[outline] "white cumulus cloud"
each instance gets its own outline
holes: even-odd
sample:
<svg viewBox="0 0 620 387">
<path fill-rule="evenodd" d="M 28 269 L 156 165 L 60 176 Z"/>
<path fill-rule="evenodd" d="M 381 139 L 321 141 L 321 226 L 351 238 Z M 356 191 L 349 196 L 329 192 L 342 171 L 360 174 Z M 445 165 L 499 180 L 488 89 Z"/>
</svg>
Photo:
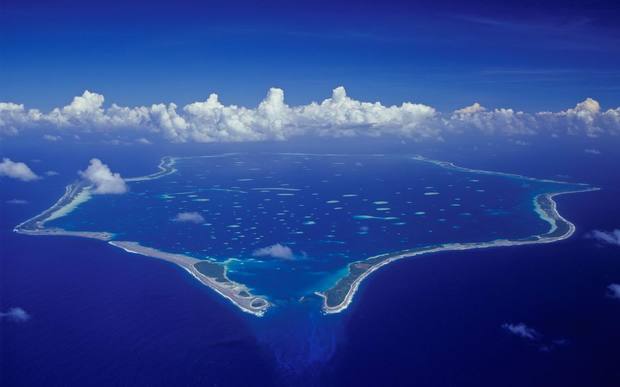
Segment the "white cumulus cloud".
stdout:
<svg viewBox="0 0 620 387">
<path fill-rule="evenodd" d="M 199 224 L 200 223 L 204 223 L 205 221 L 204 217 L 200 214 L 197 212 L 181 212 L 176 215 L 172 220 L 178 222 L 186 222 Z"/>
<path fill-rule="evenodd" d="M 61 137 L 59 136 L 47 134 L 45 134 L 42 138 L 48 141 L 55 142 L 61 140 Z"/>
<path fill-rule="evenodd" d="M 539 332 L 523 323 L 511 324 L 513 323 L 504 323 L 501 327 L 510 333 L 522 338 L 529 340 L 538 340 L 541 336 Z"/>
<path fill-rule="evenodd" d="M 414 139 L 442 139 L 448 133 L 478 132 L 486 134 L 522 135 L 545 134 L 555 136 L 563 134 L 595 137 L 608 134 L 620 134 L 620 108 L 604 110 L 596 100 L 589 98 L 564 111 L 529 113 L 507 107 L 490 109 L 477 103 L 446 114 L 424 104 L 408 102 L 390 106 L 377 102 L 365 102 L 349 97 L 344 87 L 340 86 L 333 90 L 331 96 L 321 101 L 293 107 L 286 103 L 284 91 L 278 88 L 269 89 L 265 98 L 254 108 L 223 104 L 214 92 L 206 100 L 194 102 L 181 107 L 173 103 L 159 103 L 148 106 L 123 107 L 113 104 L 106 108 L 104 95 L 86 90 L 81 96 L 77 96 L 66 106 L 56 108 L 47 113 L 10 102 L 0 102 L 0 134 L 16 135 L 23 131 L 35 129 L 48 130 L 52 128 L 62 132 L 70 131 L 75 137 L 79 133 L 126 131 L 133 132 L 137 139 L 160 137 L 173 142 L 219 142 L 285 140 L 299 136 L 320 136 L 339 137 L 362 136 L 396 136 Z M 47 134 L 47 139 L 57 138 L 58 134 Z"/>
<path fill-rule="evenodd" d="M 5 319 L 9 321 L 16 322 L 24 322 L 28 321 L 31 317 L 25 310 L 19 307 L 14 307 L 5 312 L 0 312 L 0 319 Z"/>
<path fill-rule="evenodd" d="M 273 245 L 257 249 L 253 253 L 254 256 L 260 257 L 264 257 L 266 256 L 276 258 L 289 260 L 295 258 L 292 250 L 287 246 L 278 243 Z"/>
<path fill-rule="evenodd" d="M 3 158 L 2 162 L 0 162 L 0 176 L 4 176 L 24 181 L 31 181 L 39 179 L 39 178 L 25 163 L 21 162 L 15 162 L 8 158 Z"/>
<path fill-rule="evenodd" d="M 93 193 L 98 194 L 121 194 L 127 192 L 127 187 L 124 180 L 122 178 L 119 173 L 112 173 L 109 167 L 101 162 L 100 159 L 92 158 L 87 169 L 79 172 L 80 176 L 89 181 L 94 187 Z"/>
</svg>

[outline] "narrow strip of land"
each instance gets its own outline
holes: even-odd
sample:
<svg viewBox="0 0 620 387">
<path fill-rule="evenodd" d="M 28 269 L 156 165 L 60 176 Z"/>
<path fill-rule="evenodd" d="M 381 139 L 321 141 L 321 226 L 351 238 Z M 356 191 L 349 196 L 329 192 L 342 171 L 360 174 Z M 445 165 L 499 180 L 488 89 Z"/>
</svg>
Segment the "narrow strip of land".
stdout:
<svg viewBox="0 0 620 387">
<path fill-rule="evenodd" d="M 375 271 L 392 262 L 400 259 L 439 252 L 477 249 L 546 243 L 550 243 L 569 238 L 575 231 L 574 224 L 565 219 L 557 210 L 557 205 L 553 198 L 558 195 L 599 190 L 591 187 L 579 190 L 540 194 L 534 198 L 535 209 L 541 218 L 550 224 L 550 228 L 547 233 L 519 239 L 501 239 L 478 243 L 452 243 L 420 247 L 397 252 L 379 255 L 348 264 L 348 274 L 342 278 L 332 287 L 322 292 L 315 293 L 323 299 L 323 312 L 328 314 L 341 312 L 349 306 L 362 281 Z"/>
<path fill-rule="evenodd" d="M 232 302 L 243 311 L 258 316 L 262 316 L 270 305 L 266 299 L 252 295 L 249 289 L 244 285 L 230 280 L 226 274 L 226 266 L 222 264 L 205 260 L 201 260 L 182 254 L 169 253 L 152 248 L 143 246 L 136 242 L 128 241 L 109 241 L 111 245 L 118 247 L 130 253 L 138 254 L 162 260 L 173 263 L 181 267 L 187 271 L 200 282 L 214 290 Z"/>
<path fill-rule="evenodd" d="M 134 182 L 150 180 L 158 179 L 165 176 L 175 173 L 177 170 L 175 167 L 175 165 L 177 158 L 169 156 L 166 156 L 162 158 L 158 167 L 160 171 L 149 175 L 123 179 L 127 182 Z"/>
<path fill-rule="evenodd" d="M 229 300 L 243 311 L 261 317 L 271 305 L 265 298 L 253 295 L 247 286 L 233 281 L 228 278 L 224 264 L 203 260 L 180 254 L 168 253 L 130 241 L 111 241 L 115 235 L 109 232 L 81 231 L 66 230 L 58 227 L 47 227 L 46 223 L 56 218 L 66 215 L 81 203 L 90 199 L 90 192 L 91 188 L 82 181 L 78 181 L 67 186 L 62 197 L 49 208 L 37 215 L 15 226 L 14 231 L 21 234 L 37 236 L 68 236 L 90 238 L 105 241 L 128 252 L 163 260 L 178 265 L 187 271 L 196 279 Z M 161 178 L 176 172 L 175 163 L 177 158 L 166 156 L 161 161 L 158 167 L 159 171 L 150 175 L 124 179 L 128 182 L 136 182 Z"/>
</svg>

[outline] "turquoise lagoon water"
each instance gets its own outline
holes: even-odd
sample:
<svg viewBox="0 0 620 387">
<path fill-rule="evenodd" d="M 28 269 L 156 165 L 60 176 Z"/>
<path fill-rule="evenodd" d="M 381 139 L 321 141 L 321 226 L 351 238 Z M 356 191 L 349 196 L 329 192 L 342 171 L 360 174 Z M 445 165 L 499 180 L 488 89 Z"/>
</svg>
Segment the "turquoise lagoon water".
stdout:
<svg viewBox="0 0 620 387">
<path fill-rule="evenodd" d="M 453 242 L 474 242 L 505 238 L 519 238 L 546 232 L 550 226 L 534 212 L 533 197 L 540 193 L 572 190 L 577 186 L 452 169 L 406 156 L 369 155 L 230 154 L 210 157 L 178 158 L 175 164 L 176 172 L 157 179 L 129 182 L 129 193 L 121 195 L 95 195 L 66 216 L 51 221 L 48 225 L 73 230 L 114 232 L 116 240 L 136 241 L 144 245 L 166 251 L 227 263 L 229 277 L 248 286 L 277 304 L 295 300 L 331 286 L 345 273 L 348 263 L 380 254 L 419 246 Z M 198 213 L 205 221 L 181 222 L 174 220 L 182 212 Z M 282 245 L 286 254 L 260 255 L 260 250 L 275 245 Z"/>
</svg>

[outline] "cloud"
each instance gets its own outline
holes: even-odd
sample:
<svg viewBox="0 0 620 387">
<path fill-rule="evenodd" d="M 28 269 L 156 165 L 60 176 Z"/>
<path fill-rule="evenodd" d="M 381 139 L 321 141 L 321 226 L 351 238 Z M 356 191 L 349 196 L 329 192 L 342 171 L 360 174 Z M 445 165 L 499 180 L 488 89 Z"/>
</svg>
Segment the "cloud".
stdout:
<svg viewBox="0 0 620 387">
<path fill-rule="evenodd" d="M 55 142 L 61 140 L 61 137 L 59 136 L 47 134 L 46 133 L 43 137 L 44 139 L 48 141 Z"/>
<path fill-rule="evenodd" d="M 151 145 L 152 143 L 151 141 L 146 138 L 142 137 L 136 140 L 136 143 L 146 145 Z"/>
<path fill-rule="evenodd" d="M 21 162 L 14 162 L 7 158 L 3 158 L 2 162 L 0 162 L 0 176 L 4 176 L 24 181 L 31 181 L 39 179 L 39 178 L 25 163 Z"/>
<path fill-rule="evenodd" d="M 617 246 L 620 246 L 620 229 L 616 229 L 611 231 L 607 231 L 595 230 L 586 235 L 586 236 L 598 241 L 602 243 L 609 244 Z"/>
<path fill-rule="evenodd" d="M 296 258 L 295 257 L 292 250 L 288 247 L 278 243 L 273 245 L 257 249 L 253 252 L 253 256 L 262 257 L 268 256 L 270 257 L 288 260 Z"/>
<path fill-rule="evenodd" d="M 469 106 L 459 109 L 454 112 L 454 114 L 461 115 L 474 114 L 486 111 L 487 109 L 481 105 L 477 102 L 475 102 L 475 103 Z"/>
<path fill-rule="evenodd" d="M 529 146 L 530 144 L 531 143 L 521 140 L 516 140 L 512 141 L 515 145 L 522 146 Z"/>
<path fill-rule="evenodd" d="M 99 159 L 94 158 L 90 160 L 90 164 L 86 170 L 79 172 L 80 176 L 87 180 L 95 186 L 93 193 L 98 194 L 121 194 L 127 191 L 126 185 L 119 173 L 112 173 L 108 166 L 102 163 Z"/>
<path fill-rule="evenodd" d="M 172 220 L 178 222 L 187 222 L 199 224 L 205 222 L 205 220 L 203 216 L 197 212 L 181 212 L 176 215 Z"/>
<path fill-rule="evenodd" d="M 607 289 L 608 289 L 608 295 L 613 298 L 620 299 L 620 284 L 610 284 Z"/>
<path fill-rule="evenodd" d="M 27 200 L 17 199 L 13 199 L 5 201 L 7 202 L 5 203 L 9 204 L 14 204 L 19 205 L 28 204 L 28 202 Z"/>
<path fill-rule="evenodd" d="M 523 323 L 512 324 L 510 323 L 504 323 L 501 327 L 510 333 L 522 338 L 529 340 L 538 340 L 541 336 L 539 332 Z"/>
<path fill-rule="evenodd" d="M 528 113 L 508 108 L 487 109 L 478 103 L 444 114 L 427 105 L 409 102 L 390 106 L 377 102 L 363 102 L 350 97 L 341 85 L 332 91 L 331 97 L 305 105 L 291 106 L 286 103 L 283 89 L 271 88 L 264 99 L 254 108 L 223 104 L 216 93 L 211 94 L 206 100 L 194 102 L 182 107 L 172 103 L 147 106 L 122 107 L 115 104 L 105 108 L 103 95 L 86 90 L 81 96 L 74 97 L 70 104 L 45 113 L 35 109 L 26 109 L 24 105 L 8 102 L 0 103 L 0 134 L 17 136 L 20 132 L 38 128 L 42 130 L 57 129 L 62 133 L 71 132 L 75 136 L 81 133 L 108 133 L 118 131 L 133 133 L 138 141 L 145 143 L 142 139 L 158 136 L 172 142 L 219 142 L 285 140 L 301 136 L 349 137 L 354 136 L 396 136 L 419 140 L 427 139 L 440 140 L 448 133 L 460 133 L 475 132 L 487 134 L 518 135 L 544 134 L 556 137 L 563 134 L 595 137 L 608 134 L 620 134 L 620 108 L 603 110 L 598 102 L 589 98 L 564 111 Z"/>
<path fill-rule="evenodd" d="M 539 351 L 544 352 L 549 352 L 569 345 L 570 341 L 565 338 L 555 338 L 557 339 L 546 338 L 539 332 L 535 329 L 530 327 L 523 323 L 503 323 L 501 326 L 505 331 L 526 341 L 538 348 Z"/>
<path fill-rule="evenodd" d="M 55 176 L 59 174 L 58 172 L 51 170 L 47 171 L 45 173 L 46 176 Z"/>
<path fill-rule="evenodd" d="M 589 149 L 584 149 L 584 152 L 589 154 L 598 155 L 602 153 L 597 149 L 591 148 L 587 148 Z"/>
<path fill-rule="evenodd" d="M 531 135 L 536 133 L 537 125 L 536 118 L 530 114 L 507 108 L 489 110 L 477 103 L 468 107 L 457 110 L 445 121 L 446 126 L 457 132 L 481 132 L 485 134 L 489 134 L 502 133 L 514 135 Z"/>
<path fill-rule="evenodd" d="M 5 312 L 0 312 L 0 319 L 15 322 L 24 322 L 28 321 L 31 317 L 24 309 L 18 307 L 14 307 Z"/>
</svg>

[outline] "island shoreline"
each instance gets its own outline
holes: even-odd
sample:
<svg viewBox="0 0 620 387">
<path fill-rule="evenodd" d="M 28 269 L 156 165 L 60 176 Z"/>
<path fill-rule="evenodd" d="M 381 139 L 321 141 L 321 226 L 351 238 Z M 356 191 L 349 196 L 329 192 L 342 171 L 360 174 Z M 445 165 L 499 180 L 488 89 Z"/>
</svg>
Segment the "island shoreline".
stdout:
<svg viewBox="0 0 620 387">
<path fill-rule="evenodd" d="M 383 266 L 400 259 L 431 253 L 524 245 L 554 242 L 569 238 L 575 231 L 575 225 L 563 217 L 557 210 L 557 204 L 553 199 L 557 195 L 594 191 L 600 189 L 581 183 L 571 183 L 547 179 L 539 179 L 515 174 L 465 168 L 449 162 L 434 160 L 417 155 L 408 157 L 413 160 L 435 164 L 440 167 L 467 173 L 495 175 L 532 181 L 585 186 L 578 190 L 540 193 L 533 198 L 535 210 L 541 219 L 550 224 L 550 229 L 546 233 L 518 239 L 499 239 L 485 242 L 461 243 L 449 243 L 415 248 L 377 255 L 347 264 L 350 273 L 339 279 L 330 289 L 315 292 L 323 301 L 322 311 L 326 314 L 338 313 L 347 309 L 364 279 Z M 113 241 L 115 234 L 107 232 L 71 231 L 60 228 L 48 228 L 44 224 L 55 217 L 63 216 L 81 203 L 79 198 L 81 194 L 86 195 L 84 201 L 88 200 L 91 188 L 81 181 L 68 185 L 62 197 L 46 210 L 14 227 L 13 231 L 21 234 L 37 236 L 62 236 L 81 237 L 102 240 L 129 253 L 137 254 L 167 261 L 178 265 L 188 272 L 196 279 L 230 301 L 243 311 L 261 317 L 272 305 L 266 298 L 252 295 L 247 286 L 230 280 L 226 275 L 226 265 L 181 254 L 169 253 L 141 245 L 137 242 L 127 241 Z M 180 159 L 224 157 L 232 154 L 183 157 L 163 156 L 158 166 L 159 171 L 145 176 L 126 178 L 127 183 L 158 179 L 176 172 L 175 163 Z M 211 266 L 221 272 L 214 276 L 206 275 L 199 270 L 198 264 Z M 330 303 L 330 293 L 335 289 L 342 294 L 342 289 L 347 289 L 340 302 Z M 560 227 L 565 228 L 563 232 L 557 231 Z M 358 272 L 351 273 L 354 266 Z"/>
<path fill-rule="evenodd" d="M 323 299 L 322 310 L 324 314 L 333 314 L 342 312 L 349 307 L 363 280 L 375 271 L 392 262 L 402 259 L 427 254 L 451 251 L 457 251 L 481 249 L 488 248 L 517 246 L 557 242 L 571 237 L 576 229 L 575 225 L 563 217 L 557 210 L 557 204 L 553 197 L 565 194 L 589 192 L 599 190 L 597 187 L 589 187 L 582 190 L 574 190 L 539 194 L 534 198 L 535 208 L 540 217 L 551 225 L 550 230 L 546 233 L 519 239 L 499 239 L 486 242 L 470 243 L 449 243 L 390 253 L 381 254 L 348 264 L 349 274 L 341 279 L 332 287 L 322 292 L 315 292 L 315 294 Z M 329 292 L 337 288 L 341 282 L 351 275 L 351 266 L 361 264 L 374 259 L 381 259 L 376 263 L 371 264 L 349 284 L 344 300 L 334 305 L 329 305 Z M 563 226 L 567 226 L 567 231 L 557 236 L 548 236 L 554 233 L 557 228 L 557 221 L 563 222 Z M 549 200 L 551 207 L 548 211 L 540 206 L 540 202 L 542 198 Z M 510 175 L 516 177 L 519 175 Z"/>
<path fill-rule="evenodd" d="M 183 254 L 168 253 L 160 250 L 140 245 L 138 242 L 128 241 L 109 241 L 108 243 L 129 253 L 141 255 L 166 261 L 178 265 L 190 274 L 201 283 L 215 291 L 220 295 L 227 299 L 244 312 L 252 314 L 259 317 L 262 317 L 271 304 L 262 297 L 253 296 L 245 285 L 232 281 L 227 277 L 225 266 L 191 257 Z M 223 281 L 219 281 L 215 278 L 203 274 L 196 266 L 200 263 L 210 263 L 214 265 L 223 266 Z M 253 306 L 258 302 L 261 306 Z M 248 294 L 245 297 L 240 294 Z"/>
<path fill-rule="evenodd" d="M 86 195 L 85 201 L 89 199 L 91 187 L 80 181 L 68 185 L 65 189 L 65 193 L 49 208 L 14 227 L 13 232 L 33 236 L 64 236 L 88 238 L 104 241 L 129 253 L 151 257 L 173 263 L 183 268 L 202 284 L 210 288 L 231 302 L 244 312 L 262 317 L 271 304 L 266 298 L 253 295 L 247 286 L 230 280 L 226 274 L 226 266 L 222 264 L 199 259 L 180 254 L 169 253 L 152 248 L 143 246 L 136 242 L 128 241 L 112 241 L 115 235 L 109 232 L 71 231 L 56 227 L 52 228 L 46 227 L 45 223 L 53 219 L 55 214 L 65 215 L 79 204 L 80 195 Z M 178 157 L 165 156 L 161 159 L 158 172 L 144 176 L 129 178 L 125 178 L 126 182 L 137 182 L 158 179 L 176 172 L 175 164 Z M 209 264 L 217 267 L 222 273 L 219 280 L 201 273 L 198 264 Z"/>
</svg>

